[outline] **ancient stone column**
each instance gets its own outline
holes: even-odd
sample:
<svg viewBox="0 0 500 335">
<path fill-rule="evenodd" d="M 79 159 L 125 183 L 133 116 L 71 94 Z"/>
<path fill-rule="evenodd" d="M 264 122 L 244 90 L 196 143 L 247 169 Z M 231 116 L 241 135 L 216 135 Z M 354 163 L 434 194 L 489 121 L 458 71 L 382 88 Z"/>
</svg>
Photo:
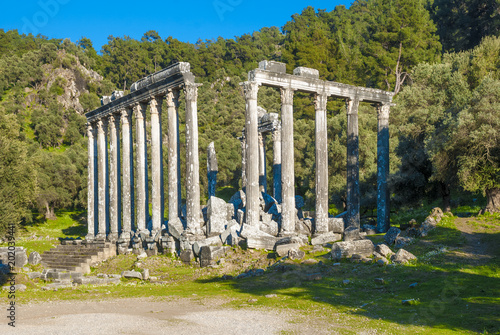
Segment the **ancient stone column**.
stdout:
<svg viewBox="0 0 500 335">
<path fill-rule="evenodd" d="M 95 236 L 96 210 L 96 175 L 95 177 L 96 169 L 96 162 L 97 156 L 95 132 L 94 126 L 90 122 L 87 124 L 88 146 L 88 205 L 87 218 L 88 232 L 86 236 L 86 240 L 93 240 Z"/>
<path fill-rule="evenodd" d="M 264 136 L 260 131 L 258 135 L 259 147 L 259 188 L 260 192 L 268 193 L 267 192 L 267 180 L 266 161 L 265 140 Z"/>
<path fill-rule="evenodd" d="M 186 104 L 186 185 L 186 218 L 187 230 L 194 234 L 201 234 L 200 219 L 201 212 L 200 205 L 199 167 L 198 136 L 197 100 L 197 91 L 200 84 L 196 84 L 192 82 L 186 82 L 185 86 Z"/>
<path fill-rule="evenodd" d="M 116 241 L 118 237 L 119 228 L 121 220 L 121 198 L 120 163 L 120 141 L 119 132 L 120 118 L 114 115 L 110 115 L 108 120 L 109 128 L 110 147 L 109 148 L 110 152 L 109 173 L 109 181 L 110 209 L 109 207 L 110 231 L 108 237 L 109 241 Z"/>
<path fill-rule="evenodd" d="M 246 187 L 247 183 L 247 175 L 246 168 L 247 170 L 246 157 L 246 145 L 245 130 L 244 128 L 242 137 L 240 137 L 240 141 L 242 153 L 242 188 Z"/>
<path fill-rule="evenodd" d="M 146 226 L 149 212 L 147 196 L 148 190 L 147 167 L 147 148 L 145 128 L 145 119 L 146 105 L 142 104 L 136 104 L 134 107 L 134 111 L 136 122 L 136 161 L 137 183 L 136 192 L 137 190 L 137 231 L 147 234 L 148 232 Z"/>
<path fill-rule="evenodd" d="M 207 166 L 208 188 L 208 199 L 213 196 L 215 196 L 217 180 L 218 167 L 216 153 L 215 149 L 214 142 L 211 142 L 207 149 Z"/>
<path fill-rule="evenodd" d="M 122 179 L 123 177 L 122 206 L 123 217 L 122 226 L 122 230 L 120 238 L 127 241 L 131 239 L 132 224 L 134 221 L 134 191 L 133 156 L 133 147 L 131 123 L 131 119 L 132 109 L 129 108 L 122 110 L 121 114 L 123 155 L 122 158 Z"/>
<path fill-rule="evenodd" d="M 108 183 L 107 144 L 107 120 L 101 119 L 97 122 L 98 128 L 98 233 L 96 237 L 97 240 L 105 240 L 106 238 L 108 219 L 108 199 L 109 194 Z"/>
<path fill-rule="evenodd" d="M 180 162 L 179 149 L 180 145 L 179 138 L 178 103 L 179 90 L 169 90 L 166 96 L 168 120 L 168 193 L 169 201 L 168 199 L 169 220 L 173 220 L 180 217 L 181 210 L 181 203 Z"/>
<path fill-rule="evenodd" d="M 328 95 L 324 94 L 317 94 L 315 100 L 315 107 L 316 111 L 315 120 L 315 139 L 316 173 L 316 185 L 315 189 L 316 193 L 316 205 L 315 224 L 316 226 L 315 233 L 319 234 L 328 232 L 328 161 L 327 138 L 327 125 L 326 108 Z"/>
<path fill-rule="evenodd" d="M 280 203 L 282 202 L 282 175 L 281 170 L 282 172 L 281 158 L 282 154 L 281 153 L 281 148 L 282 144 L 281 141 L 281 124 L 280 126 L 272 131 L 273 149 L 273 195 L 276 200 Z"/>
<path fill-rule="evenodd" d="M 149 104 L 150 108 L 151 122 L 151 149 L 152 193 L 152 235 L 154 236 L 161 228 L 164 214 L 163 207 L 163 175 L 162 142 L 161 119 L 161 109 L 163 98 L 159 96 L 151 99 Z"/>
<path fill-rule="evenodd" d="M 281 88 L 281 98 L 282 106 L 281 110 L 282 124 L 282 204 L 282 210 L 281 235 L 289 235 L 295 233 L 295 220 L 296 216 L 295 207 L 294 170 L 294 145 L 293 122 L 293 97 L 294 91 L 290 88 Z"/>
<path fill-rule="evenodd" d="M 245 149 L 246 157 L 246 176 L 247 180 L 246 185 L 246 225 L 256 227 L 258 227 L 260 218 L 259 195 L 259 154 L 258 131 L 258 121 L 257 98 L 259 86 L 258 82 L 244 82 L 243 85 L 246 101 L 245 124 L 245 132 L 246 145 Z"/>
<path fill-rule="evenodd" d="M 390 227 L 390 198 L 387 180 L 389 173 L 389 122 L 390 104 L 380 104 L 377 109 L 378 115 L 377 155 L 377 233 L 385 233 Z"/>
<path fill-rule="evenodd" d="M 359 147 L 358 124 L 358 113 L 359 99 L 355 96 L 354 98 L 346 100 L 347 116 L 347 210 L 346 223 L 347 227 L 355 227 L 359 228 L 360 224 L 360 202 L 359 179 Z"/>
</svg>

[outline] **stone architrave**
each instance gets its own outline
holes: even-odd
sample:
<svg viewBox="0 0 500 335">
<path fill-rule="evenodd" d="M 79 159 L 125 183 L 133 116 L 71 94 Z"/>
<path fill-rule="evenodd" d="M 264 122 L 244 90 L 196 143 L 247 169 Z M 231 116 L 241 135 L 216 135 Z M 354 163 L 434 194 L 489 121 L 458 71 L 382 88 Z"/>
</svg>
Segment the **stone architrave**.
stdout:
<svg viewBox="0 0 500 335">
<path fill-rule="evenodd" d="M 96 186 L 96 168 L 97 152 L 96 148 L 97 144 L 95 134 L 95 130 L 91 122 L 87 123 L 88 147 L 88 213 L 87 220 L 88 232 L 86 236 L 86 240 L 93 240 L 95 235 L 96 213 L 96 197 L 97 193 Z"/>
<path fill-rule="evenodd" d="M 108 208 L 109 210 L 108 202 L 109 196 L 108 179 L 107 146 L 107 120 L 102 118 L 97 122 L 98 128 L 98 233 L 95 239 L 102 240 L 106 239 L 108 219 Z"/>
<path fill-rule="evenodd" d="M 259 163 L 258 126 L 258 113 L 257 98 L 259 86 L 256 82 L 245 82 L 243 85 L 246 101 L 245 128 L 246 150 L 246 176 L 247 180 L 246 187 L 246 225 L 258 227 L 259 223 L 260 210 L 259 203 Z"/>
<path fill-rule="evenodd" d="M 377 109 L 378 115 L 377 153 L 377 232 L 380 233 L 386 232 L 390 227 L 390 207 L 389 200 L 390 202 L 389 191 L 387 181 L 389 173 L 389 122 L 390 104 L 379 104 Z"/>
<path fill-rule="evenodd" d="M 315 221 L 316 225 L 315 232 L 317 234 L 322 234 L 328 232 L 328 162 L 327 139 L 327 125 L 326 108 L 328 95 L 324 94 L 317 94 L 315 101 L 316 112 L 315 123 L 315 134 L 316 178 L 316 206 Z"/>
<path fill-rule="evenodd" d="M 199 165 L 198 138 L 197 98 L 198 87 L 202 85 L 191 82 L 185 82 L 186 109 L 186 193 L 186 216 L 187 230 L 194 234 L 200 234 L 200 219 L 201 215 L 200 202 Z"/>
<path fill-rule="evenodd" d="M 122 196 L 122 209 L 123 213 L 122 230 L 120 238 L 127 241 L 131 239 L 132 224 L 134 221 L 134 194 L 133 171 L 133 147 L 131 123 L 131 117 L 132 109 L 128 108 L 121 111 L 122 135 L 122 177 L 123 181 Z"/>
<path fill-rule="evenodd" d="M 358 113 L 359 99 L 355 97 L 346 100 L 347 117 L 347 206 L 346 227 L 360 227 L 360 202 L 359 179 L 359 146 L 358 123 Z"/>
<path fill-rule="evenodd" d="M 137 195 L 137 231 L 145 234 L 149 233 L 146 226 L 149 214 L 149 208 L 147 196 L 148 192 L 147 165 L 147 146 L 145 128 L 145 116 L 146 106 L 143 104 L 136 104 L 134 107 L 134 111 L 136 122 L 136 138 L 137 148 L 136 153 L 137 189 L 136 187 Z"/>
<path fill-rule="evenodd" d="M 178 218 L 181 212 L 181 195 L 180 172 L 180 159 L 179 152 L 180 152 L 178 109 L 179 104 L 178 100 L 179 94 L 179 90 L 169 90 L 166 96 L 168 120 L 168 199 L 169 221 Z"/>
<path fill-rule="evenodd" d="M 281 124 L 277 128 L 272 131 L 273 151 L 273 195 L 276 200 L 280 203 L 282 202 L 282 188 L 281 184 L 282 182 L 281 177 L 282 179 L 281 148 Z"/>
<path fill-rule="evenodd" d="M 151 122 L 151 146 L 152 194 L 152 235 L 159 231 L 163 222 L 164 211 L 163 210 L 163 170 L 162 147 L 161 113 L 161 109 L 163 98 L 164 97 L 158 96 L 151 99 L 149 104 L 150 108 Z"/>
<path fill-rule="evenodd" d="M 281 98 L 282 106 L 281 110 L 282 124 L 282 208 L 281 235 L 289 235 L 294 233 L 295 229 L 295 220 L 296 216 L 295 211 L 295 198 L 294 163 L 294 146 L 293 123 L 293 100 L 294 90 L 291 88 L 281 88 Z"/>
<path fill-rule="evenodd" d="M 110 229 L 108 239 L 111 241 L 117 241 L 118 239 L 119 228 L 121 221 L 121 192 L 120 169 L 120 139 L 119 134 L 120 118 L 114 115 L 110 115 L 108 120 L 109 126 L 109 134 L 110 142 L 109 149 L 110 153 L 109 172 L 109 186 L 110 207 L 109 211 Z"/>
<path fill-rule="evenodd" d="M 208 188 L 208 198 L 215 197 L 216 188 L 217 180 L 218 167 L 216 154 L 214 142 L 211 142 L 207 149 L 207 166 Z"/>
</svg>

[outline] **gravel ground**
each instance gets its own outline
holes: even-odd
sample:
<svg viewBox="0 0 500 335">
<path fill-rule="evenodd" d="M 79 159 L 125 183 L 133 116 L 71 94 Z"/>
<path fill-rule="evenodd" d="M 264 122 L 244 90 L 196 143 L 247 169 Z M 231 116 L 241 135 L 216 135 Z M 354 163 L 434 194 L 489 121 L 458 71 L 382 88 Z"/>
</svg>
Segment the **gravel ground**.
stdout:
<svg viewBox="0 0 500 335">
<path fill-rule="evenodd" d="M 284 332 L 296 334 L 332 334 L 331 330 L 327 332 L 327 324 L 318 328 L 319 324 L 310 320 L 306 322 L 296 322 L 305 318 L 294 311 L 281 311 L 269 309 L 263 309 L 246 306 L 239 309 L 232 309 L 221 306 L 224 301 L 214 300 L 207 300 L 179 299 L 168 301 L 157 301 L 141 298 L 133 299 L 119 299 L 100 301 L 61 301 L 32 304 L 18 306 L 16 310 L 16 328 L 11 328 L 4 320 L 0 326 L 0 334 L 69 334 L 73 335 L 84 334 L 177 334 L 181 335 L 208 334 L 278 334 Z"/>
</svg>

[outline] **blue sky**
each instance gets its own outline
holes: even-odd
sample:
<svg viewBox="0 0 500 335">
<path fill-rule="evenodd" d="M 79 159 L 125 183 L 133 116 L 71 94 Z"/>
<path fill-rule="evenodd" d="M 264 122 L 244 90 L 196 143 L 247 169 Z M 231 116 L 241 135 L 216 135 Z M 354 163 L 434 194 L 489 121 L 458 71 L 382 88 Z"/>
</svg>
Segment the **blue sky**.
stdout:
<svg viewBox="0 0 500 335">
<path fill-rule="evenodd" d="M 290 19 L 292 14 L 299 13 L 307 6 L 330 11 L 340 4 L 350 6 L 351 0 L 319 0 L 301 1 L 273 2 L 258 0 L 217 0 L 195 1 L 184 0 L 170 1 L 131 1 L 125 0 L 118 2 L 87 0 L 25 0 L 21 2 L 9 1 L 3 2 L 0 14 L 0 28 L 7 30 L 16 29 L 21 33 L 41 34 L 53 38 L 68 38 L 74 42 L 85 36 L 92 40 L 97 51 L 106 43 L 109 35 L 118 36 L 128 36 L 139 40 L 147 30 L 157 30 L 162 38 L 171 36 L 185 42 L 195 43 L 199 39 L 215 39 L 220 36 L 230 38 L 258 30 L 263 27 L 276 26 L 280 28 Z"/>
</svg>

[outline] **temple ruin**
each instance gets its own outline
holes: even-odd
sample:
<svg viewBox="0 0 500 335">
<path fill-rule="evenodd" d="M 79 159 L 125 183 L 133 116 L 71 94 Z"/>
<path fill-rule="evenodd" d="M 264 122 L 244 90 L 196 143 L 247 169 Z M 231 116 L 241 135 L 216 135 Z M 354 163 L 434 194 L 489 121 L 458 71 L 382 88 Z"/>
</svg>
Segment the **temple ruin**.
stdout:
<svg viewBox="0 0 500 335">
<path fill-rule="evenodd" d="M 359 232 L 360 220 L 358 106 L 361 101 L 373 104 L 378 112 L 377 169 L 377 231 L 384 232 L 389 228 L 389 195 L 387 185 L 389 166 L 389 114 L 393 93 L 380 90 L 358 87 L 319 79 L 318 70 L 300 67 L 287 75 L 285 63 L 262 61 L 257 69 L 249 72 L 248 81 L 241 83 L 246 100 L 245 127 L 242 138 L 242 183 L 244 190 L 234 195 L 229 204 L 215 197 L 217 165 L 213 143 L 208 149 L 209 202 L 204 210 L 200 205 L 197 103 L 197 85 L 188 63 L 178 63 L 133 83 L 129 95 L 118 92 L 103 98 L 101 107 L 86 114 L 88 124 L 88 241 L 108 241 L 117 243 L 119 252 L 144 250 L 182 253 L 188 260 L 195 256 L 202 257 L 204 247 L 209 257 L 224 244 L 236 244 L 245 241 L 249 247 L 276 248 L 282 238 L 295 238 L 307 242 L 307 235 L 329 242 L 341 239 L 345 229 Z M 316 197 L 315 218 L 308 221 L 303 218 L 296 202 L 294 178 L 293 98 L 295 90 L 315 95 Z M 342 219 L 329 218 L 328 210 L 327 101 L 329 97 L 346 100 L 347 110 L 347 215 Z M 179 130 L 178 111 L 180 90 L 184 90 L 186 103 L 186 211 L 182 213 L 179 148 Z M 267 113 L 259 108 L 257 97 L 259 86 L 271 86 L 281 91 L 281 120 L 276 113 Z M 163 135 L 161 120 L 162 104 L 166 100 L 168 119 L 168 220 L 164 222 Z M 272 134 L 273 148 L 273 197 L 267 185 L 265 141 L 268 134 Z M 151 146 L 152 200 L 148 195 L 147 132 L 150 132 Z M 132 118 L 135 118 L 135 144 L 133 139 Z M 150 127 L 146 126 L 146 114 L 149 109 Z M 153 208 L 151 218 L 149 214 L 150 202 Z"/>
</svg>

